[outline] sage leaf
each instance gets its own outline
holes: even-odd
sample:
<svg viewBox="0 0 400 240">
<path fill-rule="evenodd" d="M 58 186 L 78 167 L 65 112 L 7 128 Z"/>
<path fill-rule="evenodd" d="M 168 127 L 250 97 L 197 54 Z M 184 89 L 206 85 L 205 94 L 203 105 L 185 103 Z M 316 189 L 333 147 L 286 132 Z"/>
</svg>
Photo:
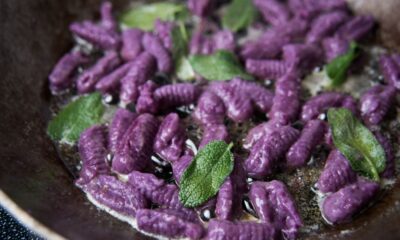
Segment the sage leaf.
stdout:
<svg viewBox="0 0 400 240">
<path fill-rule="evenodd" d="M 70 103 L 61 110 L 54 119 L 51 120 L 46 131 L 52 140 L 70 143 L 74 143 L 78 140 L 81 133 L 83 131 L 89 127 L 102 121 L 103 114 L 105 110 L 101 100 L 102 98 L 100 93 L 94 93 L 89 95 L 83 96 L 74 101 Z"/>
<path fill-rule="evenodd" d="M 177 26 L 174 27 L 171 34 L 172 36 L 172 41 L 173 45 L 172 50 L 172 56 L 174 60 L 176 68 L 176 74 L 179 79 L 184 80 L 190 80 L 194 79 L 195 75 L 194 71 L 187 57 L 188 53 L 188 47 L 189 37 L 188 32 L 186 28 L 181 21 Z"/>
<path fill-rule="evenodd" d="M 175 3 L 169 2 L 159 2 L 150 4 L 140 5 L 139 6 L 135 5 L 131 8 L 122 14 L 120 21 L 124 27 L 139 28 L 148 31 L 153 30 L 154 26 L 154 22 L 158 19 L 165 21 L 171 21 L 176 20 L 186 15 L 187 11 L 186 7 L 182 4 Z"/>
<path fill-rule="evenodd" d="M 179 79 L 184 80 L 193 80 L 195 77 L 195 73 L 187 57 L 186 56 L 182 56 L 181 58 L 177 60 L 176 65 L 176 74 Z"/>
<path fill-rule="evenodd" d="M 326 67 L 326 72 L 328 76 L 331 80 L 331 86 L 333 87 L 337 87 L 344 83 L 345 79 L 346 81 L 347 72 L 349 68 L 355 59 L 359 56 L 360 50 L 359 46 L 354 42 L 351 42 L 348 52 L 342 55 L 337 57 L 330 62 Z"/>
<path fill-rule="evenodd" d="M 228 144 L 223 141 L 213 141 L 208 144 L 202 149 L 197 154 L 189 166 L 183 174 L 180 183 L 180 187 L 179 198 L 185 207 L 195 207 L 200 205 L 208 200 L 215 195 L 216 195 L 224 181 L 229 176 L 233 169 L 234 165 L 234 159 L 231 150 L 233 144 Z"/>
<path fill-rule="evenodd" d="M 178 56 L 182 56 L 187 55 L 188 51 L 188 45 L 189 37 L 187 31 L 187 30 L 184 24 L 180 22 L 172 29 L 172 34 L 171 32 L 173 45 L 172 50 L 172 54 L 176 59 Z"/>
<path fill-rule="evenodd" d="M 211 55 L 194 55 L 190 56 L 189 60 L 195 72 L 197 73 L 206 79 L 211 80 L 230 80 L 235 77 L 239 77 L 250 80 L 253 79 L 251 75 L 247 74 L 237 59 L 234 53 L 224 50 L 220 50 Z"/>
<path fill-rule="evenodd" d="M 251 24 L 254 20 L 257 14 L 256 10 L 251 0 L 233 0 L 228 6 L 225 11 L 222 17 L 222 23 L 223 27 L 227 28 L 235 32 L 240 31 L 238 30 L 244 29 Z"/>
<path fill-rule="evenodd" d="M 384 150 L 371 131 L 360 122 L 348 109 L 342 108 L 335 109 L 335 108 L 328 109 L 328 121 L 331 126 L 334 144 L 339 150 L 348 160 L 353 170 L 364 176 L 369 178 L 375 181 L 379 181 L 379 173 L 383 172 L 385 168 L 386 158 Z"/>
</svg>

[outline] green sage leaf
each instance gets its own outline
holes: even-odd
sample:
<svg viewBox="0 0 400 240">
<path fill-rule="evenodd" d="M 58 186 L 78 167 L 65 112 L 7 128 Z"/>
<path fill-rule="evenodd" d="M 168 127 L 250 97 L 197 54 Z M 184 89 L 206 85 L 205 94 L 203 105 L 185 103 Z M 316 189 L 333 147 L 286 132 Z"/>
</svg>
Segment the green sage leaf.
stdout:
<svg viewBox="0 0 400 240">
<path fill-rule="evenodd" d="M 222 17 L 222 24 L 224 27 L 236 32 L 249 26 L 254 20 L 257 14 L 256 10 L 251 0 L 233 0 L 227 8 Z"/>
<path fill-rule="evenodd" d="M 176 68 L 176 74 L 179 79 L 184 80 L 190 80 L 194 79 L 195 75 L 194 71 L 187 57 L 188 53 L 188 47 L 189 37 L 188 32 L 186 28 L 182 22 L 177 24 L 179 26 L 174 27 L 171 34 L 172 36 L 172 41 L 173 45 L 172 52 L 172 56 L 174 60 Z"/>
<path fill-rule="evenodd" d="M 185 207 L 195 207 L 200 205 L 215 195 L 216 195 L 220 187 L 233 170 L 234 164 L 234 159 L 231 150 L 233 144 L 228 144 L 223 141 L 213 141 L 208 144 L 202 149 L 197 154 L 189 166 L 183 174 L 180 183 L 180 187 L 179 198 Z"/>
<path fill-rule="evenodd" d="M 176 74 L 179 79 L 184 80 L 193 80 L 195 77 L 195 73 L 187 57 L 185 56 L 183 56 L 179 59 L 177 59 L 176 66 Z"/>
<path fill-rule="evenodd" d="M 328 120 L 332 130 L 333 140 L 335 145 L 338 149 L 348 160 L 353 170 L 375 181 L 379 181 L 379 173 L 383 172 L 385 168 L 386 158 L 384 150 L 371 131 L 360 122 L 348 109 L 342 108 L 335 109 L 334 107 L 328 110 Z"/>
<path fill-rule="evenodd" d="M 354 42 L 351 42 L 348 52 L 343 55 L 337 57 L 330 62 L 326 67 L 326 72 L 328 76 L 331 80 L 331 86 L 336 87 L 340 86 L 346 80 L 347 72 L 349 68 L 355 59 L 359 56 L 360 50 L 359 46 Z"/>
<path fill-rule="evenodd" d="M 206 79 L 211 80 L 230 80 L 235 77 L 239 77 L 250 80 L 253 79 L 251 75 L 247 74 L 237 59 L 234 53 L 224 50 L 220 50 L 211 55 L 192 55 L 189 59 L 194 71 Z"/>
<path fill-rule="evenodd" d="M 154 26 L 154 22 L 158 19 L 165 21 L 167 20 L 171 21 L 176 20 L 182 17 L 187 15 L 187 10 L 185 5 L 176 3 L 168 2 L 160 2 L 156 3 L 148 4 L 138 6 L 136 5 L 129 9 L 129 10 L 122 14 L 120 21 L 123 26 L 134 28 L 139 28 L 148 31 L 153 30 Z"/>
<path fill-rule="evenodd" d="M 101 100 L 101 93 L 94 93 L 89 95 L 81 97 L 65 106 L 49 124 L 47 130 L 47 132 L 51 139 L 56 141 L 60 141 L 69 143 L 73 143 L 78 140 L 81 133 L 83 131 L 89 127 L 102 121 L 102 117 L 105 110 Z"/>
</svg>

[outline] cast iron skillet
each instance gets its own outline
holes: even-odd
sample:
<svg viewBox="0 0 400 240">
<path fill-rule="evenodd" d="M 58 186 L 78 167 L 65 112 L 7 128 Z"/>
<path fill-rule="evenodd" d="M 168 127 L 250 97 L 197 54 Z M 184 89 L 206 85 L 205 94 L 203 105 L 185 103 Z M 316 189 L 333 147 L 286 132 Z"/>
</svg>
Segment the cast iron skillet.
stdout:
<svg viewBox="0 0 400 240">
<path fill-rule="evenodd" d="M 66 1 L 48 0 L 1 0 L 0 5 L 0 160 L 0 203 L 25 224 L 46 238 L 53 239 L 148 239 L 133 229 L 127 224 L 119 221 L 89 204 L 80 190 L 73 185 L 73 179 L 60 161 L 51 142 L 44 132 L 50 115 L 48 107 L 50 95 L 47 86 L 46 78 L 53 65 L 71 46 L 71 37 L 67 29 L 70 21 L 94 17 L 101 0 L 70 0 Z M 383 239 L 387 240 L 400 238 L 400 184 L 397 183 L 395 189 L 387 193 L 386 197 L 350 224 L 330 229 L 325 232 L 311 235 L 306 239 L 327 239 L 335 237 L 357 239 Z M 382 22 L 381 32 L 377 35 L 390 48 L 400 47 L 399 28 L 396 17 L 400 8 L 400 0 L 352 0 L 354 7 L 361 11 L 374 11 L 375 16 Z M 126 1 L 114 1 L 114 5 L 120 9 Z M 344 234 L 339 233 L 348 229 L 352 229 Z"/>
</svg>

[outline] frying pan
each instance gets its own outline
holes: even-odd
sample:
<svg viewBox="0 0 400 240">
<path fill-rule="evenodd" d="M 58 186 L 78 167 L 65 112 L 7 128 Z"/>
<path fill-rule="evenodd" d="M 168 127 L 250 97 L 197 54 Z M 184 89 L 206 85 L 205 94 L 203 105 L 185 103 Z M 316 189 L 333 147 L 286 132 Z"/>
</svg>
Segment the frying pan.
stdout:
<svg viewBox="0 0 400 240">
<path fill-rule="evenodd" d="M 101 0 L 70 0 L 66 1 L 46 0 L 1 0 L 0 5 L 0 153 L 0 203 L 24 224 L 47 239 L 149 239 L 134 230 L 127 224 L 119 221 L 105 213 L 98 210 L 87 201 L 81 191 L 73 185 L 73 179 L 59 159 L 56 151 L 45 132 L 46 124 L 50 117 L 49 104 L 50 94 L 48 90 L 46 77 L 56 62 L 71 46 L 71 37 L 68 30 L 68 25 L 71 21 L 94 17 Z M 305 239 L 383 239 L 388 240 L 400 238 L 400 184 L 396 183 L 392 191 L 387 192 L 385 197 L 374 206 L 351 223 L 301 237 Z M 396 18 L 400 9 L 400 0 L 351 0 L 351 5 L 357 12 L 372 12 L 382 25 L 376 39 L 392 49 L 398 49 L 400 45 L 400 26 Z M 120 9 L 129 1 L 113 1 L 116 8 Z"/>
</svg>

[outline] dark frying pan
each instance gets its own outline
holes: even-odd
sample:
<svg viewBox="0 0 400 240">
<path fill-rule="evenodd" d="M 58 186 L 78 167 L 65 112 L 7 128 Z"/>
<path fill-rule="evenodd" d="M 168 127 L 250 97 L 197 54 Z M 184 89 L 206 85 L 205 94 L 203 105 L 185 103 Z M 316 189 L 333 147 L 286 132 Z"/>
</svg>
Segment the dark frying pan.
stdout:
<svg viewBox="0 0 400 240">
<path fill-rule="evenodd" d="M 50 95 L 47 89 L 46 77 L 57 59 L 70 48 L 71 38 L 67 29 L 69 23 L 75 19 L 93 18 L 101 0 L 70 0 L 66 1 L 46 0 L 1 0 L 0 5 L 0 144 L 0 203 L 26 225 L 47 239 L 147 239 L 143 235 L 135 231 L 127 224 L 119 221 L 89 204 L 83 195 L 73 184 L 73 180 L 59 159 L 51 142 L 45 134 L 46 123 L 51 115 L 48 109 Z M 306 239 L 329 239 L 335 237 L 357 239 L 400 239 L 400 186 L 398 182 L 394 189 L 374 207 L 350 224 L 330 229 L 324 232 L 311 235 Z M 400 25 L 396 18 L 400 9 L 400 0 L 351 0 L 353 6 L 357 11 L 373 13 L 382 24 L 378 39 L 392 49 L 400 47 Z M 114 5 L 121 8 L 126 1 L 114 1 Z"/>
</svg>

